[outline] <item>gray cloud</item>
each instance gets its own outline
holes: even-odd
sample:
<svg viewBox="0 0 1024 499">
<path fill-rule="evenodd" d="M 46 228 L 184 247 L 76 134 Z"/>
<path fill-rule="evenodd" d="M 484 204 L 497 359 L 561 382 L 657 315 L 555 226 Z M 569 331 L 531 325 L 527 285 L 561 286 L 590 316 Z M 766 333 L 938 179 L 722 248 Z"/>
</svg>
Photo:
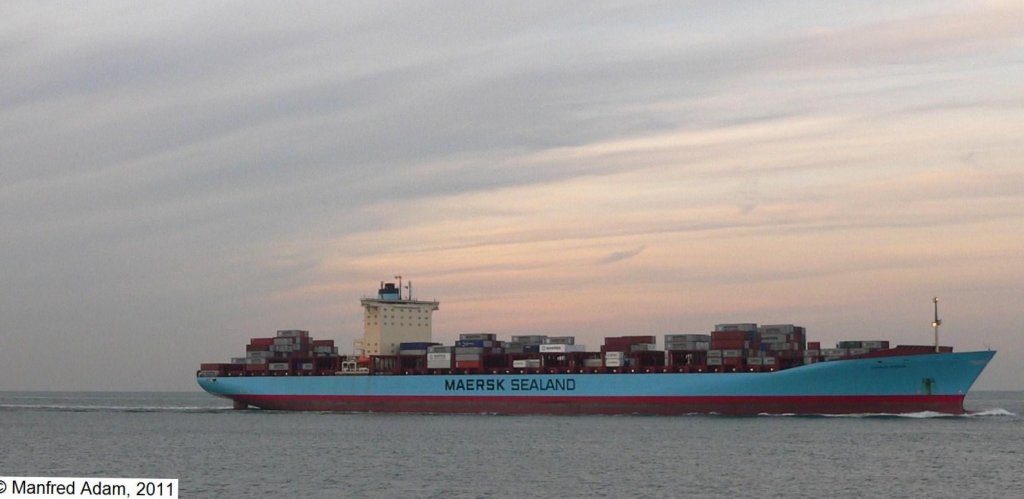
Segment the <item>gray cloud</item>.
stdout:
<svg viewBox="0 0 1024 499">
<path fill-rule="evenodd" d="M 622 174 L 684 172 L 691 184 L 757 186 L 726 203 L 746 215 L 739 220 L 687 212 L 716 199 L 683 200 L 626 226 L 515 226 L 470 239 L 453 232 L 432 250 L 585 240 L 606 248 L 606 237 L 638 238 L 671 233 L 834 231 L 862 227 L 950 223 L 948 215 L 916 210 L 888 215 L 883 200 L 906 193 L 904 185 L 876 184 L 865 196 L 845 201 L 842 172 L 862 165 L 837 152 L 864 146 L 824 140 L 830 146 L 781 157 L 764 142 L 826 139 L 855 133 L 847 123 L 770 139 L 756 137 L 670 149 L 542 159 L 548 153 L 680 131 L 734 130 L 758 124 L 783 129 L 801 117 L 853 116 L 875 126 L 922 113 L 983 113 L 987 121 L 1003 106 L 1019 112 L 1019 96 L 999 81 L 1016 81 L 1014 50 L 1021 31 L 999 7 L 887 6 L 886 12 L 840 2 L 707 5 L 605 2 L 508 4 L 391 2 L 366 6 L 177 3 L 165 6 L 96 3 L 52 6 L 14 2 L 0 8 L 0 234 L 5 264 L 0 309 L 7 348 L 0 352 L 0 388 L 191 388 L 191 380 L 175 378 L 201 360 L 222 357 L 261 328 L 310 323 L 336 333 L 348 311 L 266 310 L 266 298 L 317 281 L 331 251 L 351 260 L 367 257 L 365 248 L 329 248 L 331 241 L 445 220 L 472 219 L 481 213 L 431 211 L 429 200 L 564 185 L 578 179 L 607 179 L 611 190 Z M 959 224 L 1014 217 L 1016 174 L 1004 171 L 998 136 L 955 153 L 996 171 L 965 192 L 946 182 L 927 195 L 947 200 L 1007 201 L 962 211 Z M 153 370 L 120 385 L 90 366 L 107 365 L 124 355 L 153 358 Z M 466 262 L 449 273 L 537 269 L 545 264 L 526 262 Z M 806 213 L 786 205 L 793 191 L 777 185 L 793 177 L 812 187 L 801 193 L 801 205 L 832 210 Z M 633 240 L 610 243 L 627 247 L 598 260 L 605 265 L 637 256 L 647 249 Z M 74 359 L 73 367 L 44 377 L 39 359 Z M 730 157 L 730 152 L 759 148 L 758 162 Z M 343 268 L 331 278 L 358 280 L 362 274 Z M 512 208 L 489 206 L 487 214 L 517 216 Z"/>
<path fill-rule="evenodd" d="M 601 264 L 608 264 L 618 262 L 632 258 L 642 253 L 647 248 L 644 246 L 640 246 L 633 249 L 613 252 L 599 262 Z"/>
</svg>

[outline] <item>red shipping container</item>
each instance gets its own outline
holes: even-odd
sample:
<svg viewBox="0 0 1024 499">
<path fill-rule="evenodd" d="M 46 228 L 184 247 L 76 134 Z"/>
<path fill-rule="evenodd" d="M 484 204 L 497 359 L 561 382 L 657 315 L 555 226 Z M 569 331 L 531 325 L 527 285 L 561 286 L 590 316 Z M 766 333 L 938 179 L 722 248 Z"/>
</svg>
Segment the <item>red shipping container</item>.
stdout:
<svg viewBox="0 0 1024 499">
<path fill-rule="evenodd" d="M 261 351 L 268 351 L 270 347 L 269 346 L 251 345 L 251 344 L 246 346 L 246 352 Z"/>
<path fill-rule="evenodd" d="M 820 350 L 820 343 L 819 341 L 815 341 L 813 342 L 807 342 L 807 349 L 810 350 Z"/>
<path fill-rule="evenodd" d="M 251 338 L 250 345 L 257 346 L 269 346 L 273 345 L 273 338 Z"/>
<path fill-rule="evenodd" d="M 711 333 L 711 341 L 720 340 L 737 340 L 746 341 L 754 334 L 742 331 L 715 331 Z"/>
<path fill-rule="evenodd" d="M 310 344 L 314 347 L 331 347 L 335 346 L 334 344 L 334 340 L 313 340 Z"/>
<path fill-rule="evenodd" d="M 478 369 L 482 367 L 481 361 L 456 361 L 455 366 L 458 369 Z"/>
<path fill-rule="evenodd" d="M 712 339 L 710 343 L 710 349 L 715 350 L 729 350 L 744 349 L 746 346 L 746 341 L 742 339 L 736 340 Z"/>
</svg>

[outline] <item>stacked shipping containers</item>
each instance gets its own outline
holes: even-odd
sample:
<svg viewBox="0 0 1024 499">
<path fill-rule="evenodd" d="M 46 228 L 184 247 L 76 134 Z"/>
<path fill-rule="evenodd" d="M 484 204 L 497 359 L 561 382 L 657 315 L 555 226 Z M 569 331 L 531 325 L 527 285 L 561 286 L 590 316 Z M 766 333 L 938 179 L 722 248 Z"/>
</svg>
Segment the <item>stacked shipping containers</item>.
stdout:
<svg viewBox="0 0 1024 499">
<path fill-rule="evenodd" d="M 788 324 L 759 326 L 753 323 L 717 324 L 711 334 L 669 334 L 664 337 L 664 350 L 658 350 L 653 335 L 606 337 L 599 353 L 586 351 L 586 346 L 577 345 L 574 336 L 521 335 L 512 337 L 512 342 L 499 341 L 494 333 L 462 333 L 453 347 L 431 342 L 400 343 L 397 356 L 376 356 L 358 360 L 369 372 L 424 373 L 428 371 L 495 372 L 524 369 L 558 372 L 582 372 L 586 369 L 618 369 L 683 372 L 700 371 L 776 370 L 803 364 L 862 355 L 889 348 L 889 342 L 868 340 L 842 341 L 833 348 L 822 349 L 819 342 L 806 342 L 804 328 Z M 306 330 L 281 330 L 272 338 L 252 338 L 246 348 L 246 356 L 233 358 L 231 364 L 201 364 L 201 372 L 210 375 L 281 375 L 334 374 L 344 362 L 332 340 L 313 340 Z"/>
</svg>

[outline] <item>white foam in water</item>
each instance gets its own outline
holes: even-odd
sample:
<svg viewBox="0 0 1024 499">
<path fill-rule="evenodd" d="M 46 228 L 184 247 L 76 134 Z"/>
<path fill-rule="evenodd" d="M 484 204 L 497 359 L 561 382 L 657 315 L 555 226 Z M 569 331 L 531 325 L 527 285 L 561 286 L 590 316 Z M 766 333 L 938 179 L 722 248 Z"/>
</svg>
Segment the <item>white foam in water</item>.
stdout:
<svg viewBox="0 0 1024 499">
<path fill-rule="evenodd" d="M 983 416 L 1005 416 L 1016 417 L 1017 414 L 1001 408 L 993 408 L 991 409 L 987 409 L 980 411 L 966 414 L 964 415 L 970 417 Z"/>
<path fill-rule="evenodd" d="M 52 411 L 87 412 L 99 412 L 103 411 L 120 412 L 215 412 L 232 410 L 232 407 L 202 406 L 112 406 L 90 405 L 20 404 L 0 404 L 0 410 L 5 409 L 22 409 Z"/>
</svg>

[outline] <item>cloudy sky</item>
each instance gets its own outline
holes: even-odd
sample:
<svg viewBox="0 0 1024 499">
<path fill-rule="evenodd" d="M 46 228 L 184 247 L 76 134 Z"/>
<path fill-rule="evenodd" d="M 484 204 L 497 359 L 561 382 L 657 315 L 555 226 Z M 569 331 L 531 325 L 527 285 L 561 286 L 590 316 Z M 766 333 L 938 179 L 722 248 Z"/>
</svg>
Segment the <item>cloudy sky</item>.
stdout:
<svg viewBox="0 0 1024 499">
<path fill-rule="evenodd" d="M 842 339 L 889 339 L 899 343 L 931 343 L 932 296 L 940 296 L 943 342 L 962 350 L 992 348 L 1001 351 L 976 388 L 1023 390 L 1024 226 L 1024 9 L 1020 1 L 852 2 L 809 2 L 171 2 L 4 2 L 0 7 L 0 336 L 0 390 L 193 390 L 197 364 L 239 356 L 249 338 L 297 327 L 348 346 L 361 334 L 359 298 L 374 293 L 379 281 L 401 274 L 420 298 L 436 298 L 435 340 L 451 341 L 461 332 L 571 334 L 595 348 L 605 335 L 704 332 L 721 322 L 798 323 L 826 345 Z"/>
</svg>

